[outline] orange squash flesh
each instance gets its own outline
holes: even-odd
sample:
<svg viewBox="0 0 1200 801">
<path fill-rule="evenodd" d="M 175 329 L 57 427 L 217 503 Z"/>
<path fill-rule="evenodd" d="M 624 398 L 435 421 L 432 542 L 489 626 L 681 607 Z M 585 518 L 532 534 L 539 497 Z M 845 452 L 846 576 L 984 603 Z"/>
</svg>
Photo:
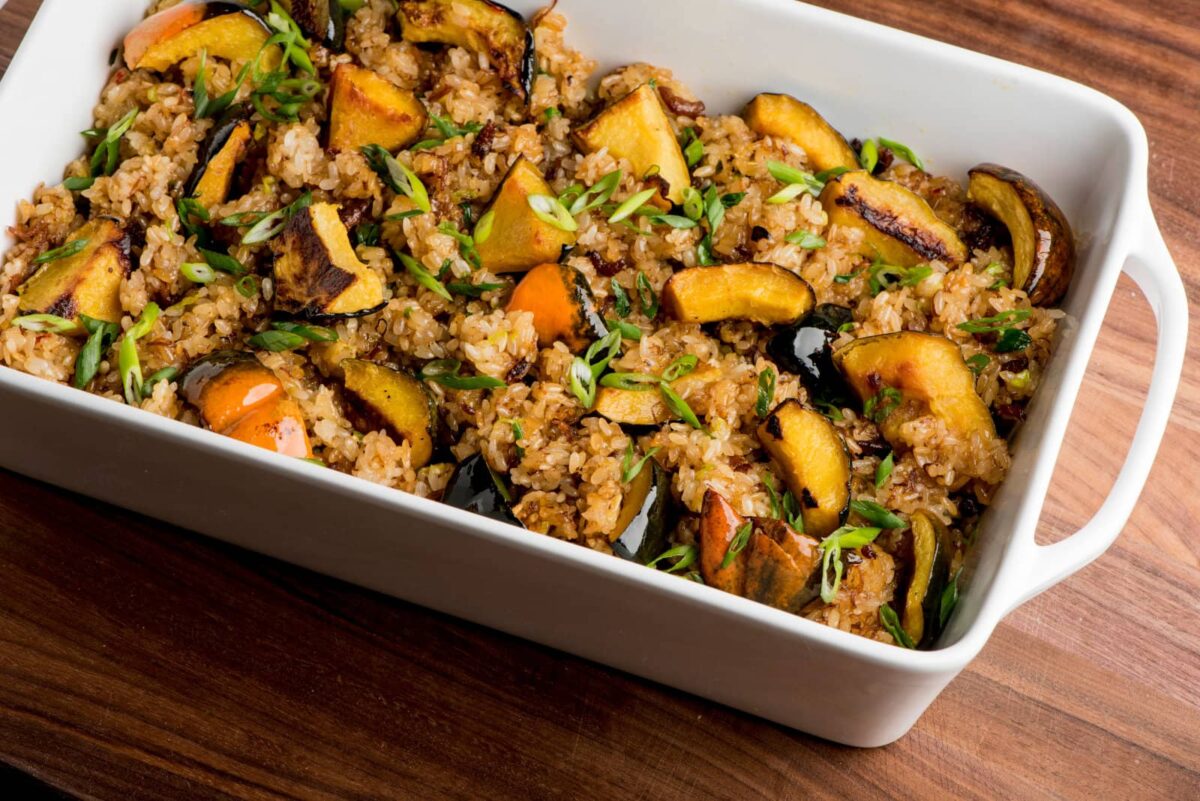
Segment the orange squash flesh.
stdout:
<svg viewBox="0 0 1200 801">
<path fill-rule="evenodd" d="M 578 271 L 566 265 L 547 263 L 530 270 L 515 288 L 507 309 L 533 312 L 535 325 L 541 347 L 548 347 L 557 341 L 565 342 L 574 352 L 587 347 L 591 341 L 603 336 L 606 332 L 603 322 L 596 313 L 591 293 L 586 281 Z"/>
<path fill-rule="evenodd" d="M 68 238 L 66 244 L 87 240 L 87 244 L 78 253 L 45 264 L 19 288 L 21 314 L 42 313 L 52 314 L 78 322 L 80 314 L 117 324 L 123 315 L 120 299 L 120 285 L 131 270 L 130 239 L 119 221 L 105 217 L 88 222 Z"/>
<path fill-rule="evenodd" d="M 711 488 L 705 491 L 701 511 L 699 533 L 699 558 L 701 575 L 707 585 L 738 595 L 743 594 L 745 579 L 744 562 L 739 558 L 733 559 L 730 564 L 722 568 L 727 552 L 739 529 L 748 521 L 738 514 L 723 496 Z"/>
<path fill-rule="evenodd" d="M 249 121 L 243 120 L 233 126 L 224 142 L 209 156 L 207 163 L 200 165 L 197 169 L 202 171 L 196 180 L 191 194 L 207 210 L 225 202 L 228 198 L 237 165 L 242 161 L 251 142 L 253 134 Z"/>
<path fill-rule="evenodd" d="M 428 113 L 414 94 L 394 85 L 373 71 L 347 63 L 339 65 L 335 71 L 331 83 L 329 148 L 340 151 L 355 151 L 366 145 L 375 144 L 394 152 L 415 142 L 426 126 Z"/>
<path fill-rule="evenodd" d="M 554 195 L 538 168 L 522 155 L 512 165 L 492 199 L 486 212 L 493 212 L 494 218 L 490 234 L 484 241 L 476 243 L 483 266 L 494 273 L 518 272 L 559 258 L 564 247 L 575 245 L 576 234 L 561 229 L 538 218 L 528 204 L 530 195 Z"/>
<path fill-rule="evenodd" d="M 205 425 L 218 433 L 260 447 L 287 455 L 304 458 L 313 456 L 301 408 L 288 395 L 277 377 L 251 355 L 242 353 L 222 353 L 211 356 L 191 368 L 183 383 L 183 391 L 189 402 L 198 408 Z"/>
<path fill-rule="evenodd" d="M 251 11 L 240 4 L 228 2 L 185 2 L 167 9 L 144 20 L 127 35 L 124 41 L 125 63 L 131 69 L 147 69 L 160 72 L 185 59 L 206 51 L 208 55 L 242 63 L 254 60 L 272 33 L 267 25 Z M 278 47 L 271 47 L 263 56 L 261 67 L 269 71 L 278 65 L 281 55 Z"/>
</svg>

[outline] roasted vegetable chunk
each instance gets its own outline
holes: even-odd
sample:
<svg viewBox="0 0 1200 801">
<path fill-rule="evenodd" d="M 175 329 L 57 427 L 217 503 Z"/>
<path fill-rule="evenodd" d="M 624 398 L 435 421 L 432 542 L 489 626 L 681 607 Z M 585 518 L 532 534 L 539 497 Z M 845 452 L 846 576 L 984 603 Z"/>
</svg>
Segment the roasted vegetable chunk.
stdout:
<svg viewBox="0 0 1200 801">
<path fill-rule="evenodd" d="M 370 431 L 384 428 L 395 440 L 408 442 L 411 449 L 411 464 L 415 470 L 427 465 L 433 453 L 437 424 L 436 406 L 433 397 L 423 383 L 413 376 L 386 366 L 359 359 L 348 359 L 339 363 L 344 373 L 345 391 L 350 404 L 351 420 L 360 431 Z"/>
<path fill-rule="evenodd" d="M 380 277 L 358 258 L 349 240 L 349 233 L 339 217 L 338 206 L 327 203 L 316 203 L 294 215 L 273 245 L 276 256 L 274 268 L 276 310 L 309 318 L 361 316 L 376 311 L 385 304 L 383 283 Z"/>
<path fill-rule="evenodd" d="M 340 50 L 344 42 L 344 31 L 345 13 L 339 0 L 281 0 L 281 4 L 301 29 L 307 37 L 335 50 Z"/>
<path fill-rule="evenodd" d="M 111 323 L 119 323 L 123 313 L 119 295 L 121 283 L 131 270 L 130 240 L 121 224 L 112 218 L 100 218 L 85 224 L 68 238 L 63 247 L 74 247 L 81 242 L 86 242 L 77 253 L 46 263 L 17 290 L 20 297 L 19 308 L 22 314 L 38 313 L 51 314 L 78 322 L 80 314 Z"/>
<path fill-rule="evenodd" d="M 814 400 L 842 407 L 849 396 L 849 389 L 840 371 L 834 365 L 832 355 L 832 343 L 837 337 L 839 327 L 854 320 L 850 309 L 833 304 L 821 304 L 809 315 L 801 321 L 780 331 L 767 344 L 768 355 L 784 370 L 798 376 Z"/>
<path fill-rule="evenodd" d="M 1014 258 L 1013 287 L 1026 290 L 1035 305 L 1055 305 L 1067 291 L 1073 274 L 1075 262 L 1075 248 L 1073 235 L 1067 219 L 1056 203 L 1034 182 L 1018 172 L 993 164 L 980 164 L 969 171 L 968 198 L 1003 223 L 1010 232 Z"/>
<path fill-rule="evenodd" d="M 556 341 L 561 341 L 574 351 L 583 350 L 594 340 L 608 334 L 604 322 L 596 312 L 594 299 L 585 277 L 575 269 L 566 265 L 548 263 L 536 267 L 528 272 L 514 290 L 507 309 L 532 312 L 541 347 L 549 347 Z"/>
<path fill-rule="evenodd" d="M 500 476 L 493 471 L 481 454 L 476 454 L 461 462 L 455 469 L 443 493 L 442 501 L 451 506 L 473 512 L 492 519 L 518 526 L 523 526 L 512 510 L 511 497 Z"/>
<path fill-rule="evenodd" d="M 355 151 L 367 145 L 376 144 L 391 152 L 405 147 L 416 141 L 426 126 L 427 114 L 423 105 L 412 92 L 397 87 L 373 71 L 344 62 L 335 70 L 331 83 L 329 146 L 332 150 Z"/>
<path fill-rule="evenodd" d="M 534 195 L 555 195 L 535 165 L 520 155 L 509 169 L 485 212 L 494 214 L 489 235 L 481 242 L 477 240 L 476 244 L 483 266 L 494 273 L 525 271 L 536 265 L 558 260 L 564 248 L 573 246 L 576 240 L 576 233 L 563 230 L 540 219 L 529 205 L 529 198 Z"/>
<path fill-rule="evenodd" d="M 842 136 L 817 112 L 809 105 L 788 95 L 765 93 L 755 97 L 746 108 L 744 117 L 748 126 L 757 133 L 787 140 L 803 148 L 814 171 L 824 171 L 839 168 L 856 171 L 859 167 L 857 155 Z"/>
<path fill-rule="evenodd" d="M 400 0 L 398 14 L 404 40 L 416 43 L 437 42 L 463 47 L 487 56 L 491 67 L 508 87 L 524 100 L 529 98 L 536 61 L 533 35 L 521 15 L 503 5 L 485 0 Z"/>
<path fill-rule="evenodd" d="M 832 224 L 856 228 L 864 233 L 858 253 L 895 265 L 908 267 L 934 260 L 950 263 L 962 263 L 968 257 L 966 248 L 953 228 L 939 219 L 924 199 L 897 183 L 874 178 L 865 171 L 860 170 L 846 173 L 828 181 L 819 199 Z"/>
<path fill-rule="evenodd" d="M 273 33 L 264 21 L 244 5 L 233 2 L 198 2 L 192 1 L 170 7 L 142 21 L 124 39 L 125 63 L 131 69 L 145 69 L 162 72 L 181 61 L 206 51 L 208 56 L 244 63 L 253 61 Z M 262 57 L 261 68 L 270 70 L 279 64 L 281 54 L 278 47 L 272 46 Z"/>
<path fill-rule="evenodd" d="M 768 453 L 780 468 L 782 478 L 799 503 L 806 533 L 819 538 L 825 537 L 840 526 L 847 515 L 850 496 L 850 462 L 842 438 L 827 418 L 817 412 L 803 408 L 798 401 L 792 399 L 780 404 L 758 428 L 758 436 Z"/>
<path fill-rule="evenodd" d="M 665 551 L 668 543 L 671 501 L 669 475 L 651 459 L 629 484 L 626 490 L 617 523 L 610 537 L 613 551 L 619 557 L 645 564 L 651 561 Z"/>
<path fill-rule="evenodd" d="M 707 585 L 791 612 L 797 613 L 820 593 L 820 555 L 819 542 L 814 537 L 799 533 L 780 520 L 741 517 L 716 490 L 708 489 L 704 497 L 698 536 L 701 575 Z"/>
<path fill-rule="evenodd" d="M 894 446 L 905 445 L 900 430 L 905 423 L 930 413 L 944 423 L 949 432 L 966 444 L 974 437 L 995 437 L 995 429 L 987 407 L 976 393 L 974 377 L 955 343 L 939 335 L 907 331 L 857 339 L 834 353 L 834 360 L 864 404 L 872 401 L 872 414 L 885 438 Z"/>
<path fill-rule="evenodd" d="M 628 159 L 636 177 L 640 179 L 653 174 L 667 184 L 667 190 L 663 196 L 672 204 L 682 203 L 684 188 L 691 184 L 690 173 L 673 129 L 655 89 L 648 84 L 644 84 L 607 108 L 575 133 L 578 144 L 586 152 L 595 152 L 605 148 L 613 157 Z"/>
<path fill-rule="evenodd" d="M 680 418 L 676 412 L 666 404 L 661 393 L 652 387 L 644 391 L 601 386 L 597 393 L 594 411 L 611 421 L 626 425 L 655 426 Z M 671 382 L 670 386 L 686 403 L 694 397 L 704 393 L 707 386 L 722 377 L 722 370 L 705 364 L 690 373 Z"/>
<path fill-rule="evenodd" d="M 185 187 L 184 197 L 195 197 L 203 208 L 210 209 L 225 202 L 228 198 L 237 167 L 243 159 L 252 141 L 253 129 L 241 110 L 237 109 L 217 123 L 201 151 L 198 163 Z"/>
<path fill-rule="evenodd" d="M 665 285 L 662 296 L 664 309 L 671 318 L 690 323 L 707 323 L 733 319 L 746 319 L 766 325 L 791 323 L 801 318 L 813 308 L 815 296 L 808 283 L 791 271 L 775 265 L 763 263 L 742 263 L 707 267 L 687 268 L 674 273 Z"/>
<path fill-rule="evenodd" d="M 275 374 L 249 353 L 226 351 L 208 356 L 190 368 L 182 383 L 182 390 L 188 401 L 199 409 L 203 423 L 213 431 L 256 446 L 294 457 L 308 458 L 313 456 L 303 416 L 298 404 L 292 400 Z"/>
<path fill-rule="evenodd" d="M 921 646 L 932 645 L 940 632 L 940 606 L 942 593 L 949 579 L 949 565 L 952 544 L 949 540 L 949 534 L 940 520 L 924 511 L 913 513 L 911 530 L 912 568 L 903 602 L 902 627 L 916 645 Z"/>
</svg>

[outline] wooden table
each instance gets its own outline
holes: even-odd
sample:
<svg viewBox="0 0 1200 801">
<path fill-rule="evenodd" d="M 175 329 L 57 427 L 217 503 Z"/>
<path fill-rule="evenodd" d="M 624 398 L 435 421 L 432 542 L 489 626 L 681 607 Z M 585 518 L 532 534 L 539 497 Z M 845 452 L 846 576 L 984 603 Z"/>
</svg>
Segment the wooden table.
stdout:
<svg viewBox="0 0 1200 801">
<path fill-rule="evenodd" d="M 0 783 L 99 798 L 759 798 L 1200 798 L 1200 363 L 1193 332 L 1182 389 L 1160 456 L 1140 505 L 1118 543 L 1099 562 L 1016 611 L 909 735 L 892 746 L 868 752 L 839 747 L 593 664 L 275 562 L 0 471 Z M 1153 204 L 1195 305 L 1200 277 L 1200 1 L 1092 0 L 1085 10 L 1073 0 L 930 0 L 917 8 L 905 0 L 826 0 L 830 7 L 1069 76 L 1115 96 L 1138 113 L 1150 135 Z M 1038 537 L 1051 542 L 1080 526 L 1104 498 L 1130 439 L 1147 383 L 1154 338 L 1153 316 L 1130 281 L 1121 280 L 1079 401 Z M 0 72 L 6 65 L 40 0 L 11 0 L 0 12 Z"/>
</svg>

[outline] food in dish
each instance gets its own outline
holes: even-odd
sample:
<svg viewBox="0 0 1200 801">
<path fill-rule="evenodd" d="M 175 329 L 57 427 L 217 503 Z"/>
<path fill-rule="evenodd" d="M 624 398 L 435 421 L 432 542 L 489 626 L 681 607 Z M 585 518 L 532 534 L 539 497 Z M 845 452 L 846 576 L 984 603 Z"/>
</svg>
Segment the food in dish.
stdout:
<svg viewBox="0 0 1200 801">
<path fill-rule="evenodd" d="M 527 20 L 487 0 L 367 1 L 343 13 L 319 3 L 156 3 L 127 41 L 123 60 L 106 84 L 82 155 L 17 211 L 15 242 L 0 271 L 0 359 L 6 365 L 269 449 L 604 552 L 886 643 L 931 648 L 951 610 L 978 519 L 1010 467 L 1007 440 L 1044 375 L 1075 253 L 1065 216 L 1030 178 L 984 163 L 959 180 L 934 175 L 908 147 L 886 138 L 851 139 L 802 98 L 759 94 L 742 114 L 715 115 L 667 70 L 636 63 L 590 81 L 595 65 L 563 44 L 566 20 L 551 8 Z"/>
</svg>

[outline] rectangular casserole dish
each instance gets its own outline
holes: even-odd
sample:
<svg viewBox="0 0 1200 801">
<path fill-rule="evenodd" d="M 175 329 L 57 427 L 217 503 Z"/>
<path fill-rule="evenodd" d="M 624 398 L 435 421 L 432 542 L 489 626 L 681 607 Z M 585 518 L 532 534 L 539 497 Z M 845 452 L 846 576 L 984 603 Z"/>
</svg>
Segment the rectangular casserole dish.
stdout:
<svg viewBox="0 0 1200 801">
<path fill-rule="evenodd" d="M 1081 239 L 1080 258 L 1056 355 L 1013 445 L 1013 470 L 984 520 L 960 604 L 936 651 L 913 652 L 875 642 L 579 547 L 378 486 L 10 370 L 0 369 L 0 466 L 285 560 L 623 669 L 829 739 L 857 746 L 880 746 L 902 736 L 952 678 L 974 657 L 1006 612 L 1096 558 L 1120 532 L 1141 490 L 1163 433 L 1182 367 L 1187 325 L 1186 297 L 1148 205 L 1146 136 L 1132 113 L 1108 97 L 1060 78 L 788 0 L 606 0 L 562 0 L 570 43 L 608 68 L 639 60 L 670 68 L 717 112 L 733 113 L 757 91 L 789 92 L 814 104 L 842 131 L 900 136 L 931 162 L 934 173 L 960 176 L 977 161 L 998 161 L 1035 177 L 1063 207 Z M 40 183 L 61 180 L 61 165 L 77 154 L 114 47 L 144 13 L 148 0 L 111 0 L 105 3 L 46 0 L 0 87 L 0 213 L 7 215 Z M 1067 540 L 1045 547 L 1034 544 L 1035 529 L 1073 403 L 1117 278 L 1123 269 L 1141 285 L 1159 320 L 1157 360 L 1142 419 L 1113 492 L 1091 522 Z M 509 2 L 527 15 L 540 3 Z"/>
</svg>

